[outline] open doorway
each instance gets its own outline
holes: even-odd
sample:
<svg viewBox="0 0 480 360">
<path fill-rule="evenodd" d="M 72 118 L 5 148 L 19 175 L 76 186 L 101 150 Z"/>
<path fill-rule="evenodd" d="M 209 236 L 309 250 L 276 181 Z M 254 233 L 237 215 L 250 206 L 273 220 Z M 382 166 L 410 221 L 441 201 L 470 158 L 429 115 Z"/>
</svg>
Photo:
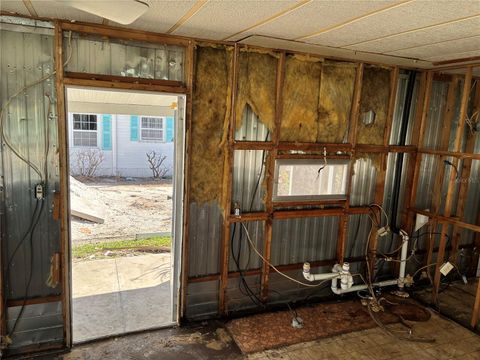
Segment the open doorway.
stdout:
<svg viewBox="0 0 480 360">
<path fill-rule="evenodd" d="M 140 92 L 120 91 L 67 87 L 67 127 L 70 181 L 70 213 L 72 288 L 72 335 L 74 343 L 137 331 L 167 326 L 176 322 L 176 297 L 178 286 L 178 263 L 175 259 L 175 249 L 180 249 L 181 229 L 181 224 L 183 184 L 183 112 L 184 96 Z"/>
</svg>

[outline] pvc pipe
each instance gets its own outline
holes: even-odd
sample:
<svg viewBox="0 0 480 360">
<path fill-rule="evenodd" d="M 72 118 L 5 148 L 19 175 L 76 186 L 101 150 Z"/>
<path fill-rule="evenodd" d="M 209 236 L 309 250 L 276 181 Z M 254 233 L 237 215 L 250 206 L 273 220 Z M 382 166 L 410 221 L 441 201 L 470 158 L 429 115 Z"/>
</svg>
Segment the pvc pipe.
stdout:
<svg viewBox="0 0 480 360">
<path fill-rule="evenodd" d="M 351 286 L 350 288 L 344 289 L 338 288 L 337 285 L 336 281 L 332 280 L 332 285 L 331 289 L 334 294 L 340 295 L 346 293 L 358 291 L 367 289 L 369 287 L 366 285 L 359 285 Z M 396 279 L 391 279 L 393 280 L 382 281 L 371 284 L 375 287 L 382 287 L 396 285 L 399 283 Z"/>
<path fill-rule="evenodd" d="M 331 279 L 335 279 L 341 276 L 338 272 L 327 273 L 317 274 L 311 274 L 310 271 L 310 263 L 306 262 L 303 267 L 303 274 L 305 279 L 309 281 L 327 280 Z"/>
<path fill-rule="evenodd" d="M 407 234 L 402 230 L 401 229 L 400 233 L 401 234 L 403 243 L 402 242 L 400 265 L 399 274 L 398 285 L 401 291 L 403 289 L 406 269 L 407 255 L 408 250 L 409 238 Z"/>
</svg>

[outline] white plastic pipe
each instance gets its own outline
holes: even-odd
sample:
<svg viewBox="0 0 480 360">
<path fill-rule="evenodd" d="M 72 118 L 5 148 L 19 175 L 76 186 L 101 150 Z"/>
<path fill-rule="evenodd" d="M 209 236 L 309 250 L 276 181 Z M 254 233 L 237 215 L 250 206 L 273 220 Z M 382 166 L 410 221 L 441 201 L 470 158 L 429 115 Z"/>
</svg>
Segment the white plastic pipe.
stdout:
<svg viewBox="0 0 480 360">
<path fill-rule="evenodd" d="M 401 259 L 399 273 L 398 285 L 401 291 L 403 289 L 406 269 L 407 256 L 408 250 L 409 238 L 407 234 L 402 230 L 401 229 L 400 234 L 402 238 Z"/>
<path fill-rule="evenodd" d="M 340 274 L 337 272 L 327 273 L 315 274 L 311 274 L 310 271 L 310 263 L 306 262 L 303 267 L 303 274 L 305 279 L 309 281 L 314 281 L 325 280 L 334 279 L 340 277 Z"/>
<path fill-rule="evenodd" d="M 334 294 L 340 295 L 346 293 L 358 291 L 367 289 L 367 285 L 356 285 L 346 289 L 338 288 L 337 285 L 336 279 L 332 281 L 332 285 L 331 289 Z M 383 287 L 388 286 L 395 285 L 399 282 L 395 279 L 391 280 L 390 280 L 378 282 L 371 284 L 375 287 Z"/>
</svg>

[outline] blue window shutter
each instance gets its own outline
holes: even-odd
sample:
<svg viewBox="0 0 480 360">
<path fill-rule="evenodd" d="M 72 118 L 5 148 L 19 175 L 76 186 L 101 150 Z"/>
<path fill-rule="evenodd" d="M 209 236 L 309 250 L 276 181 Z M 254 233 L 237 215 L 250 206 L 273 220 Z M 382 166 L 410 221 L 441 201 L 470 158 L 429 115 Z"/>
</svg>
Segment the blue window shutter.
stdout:
<svg viewBox="0 0 480 360">
<path fill-rule="evenodd" d="M 102 149 L 105 150 L 112 150 L 112 116 L 109 114 L 104 114 L 102 120 Z"/>
<path fill-rule="evenodd" d="M 139 120 L 138 116 L 134 115 L 133 114 L 130 118 L 130 137 L 131 141 L 138 141 L 139 139 Z"/>
<path fill-rule="evenodd" d="M 166 119 L 166 134 L 165 141 L 168 142 L 173 142 L 174 140 L 174 117 L 170 116 L 169 115 Z"/>
</svg>

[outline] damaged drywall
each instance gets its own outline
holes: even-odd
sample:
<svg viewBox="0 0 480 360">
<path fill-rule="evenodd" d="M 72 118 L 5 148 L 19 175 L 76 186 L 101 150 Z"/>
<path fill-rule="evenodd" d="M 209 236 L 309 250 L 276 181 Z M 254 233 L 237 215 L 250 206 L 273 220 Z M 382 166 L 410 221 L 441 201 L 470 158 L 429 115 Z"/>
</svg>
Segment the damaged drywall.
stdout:
<svg viewBox="0 0 480 360">
<path fill-rule="evenodd" d="M 281 122 L 280 141 L 303 142 L 316 142 L 317 138 L 318 107 L 321 71 L 322 65 L 319 59 L 316 61 L 307 61 L 294 56 L 287 56 L 286 62 L 284 86 L 283 87 L 283 110 Z"/>
<path fill-rule="evenodd" d="M 191 202 L 203 203 L 220 200 L 222 191 L 225 149 L 225 138 L 228 127 L 230 113 L 229 108 L 230 86 L 229 81 L 231 68 L 232 48 L 198 47 L 196 51 L 196 60 L 192 115 L 191 168 L 190 180 L 191 184 Z"/>
<path fill-rule="evenodd" d="M 247 103 L 265 126 L 272 132 L 275 126 L 277 64 L 278 60 L 273 54 L 256 52 L 251 50 L 241 49 L 239 56 L 239 64 L 238 83 L 236 105 L 236 125 L 237 129 L 241 127 L 242 123 L 242 116 L 245 110 Z"/>
<path fill-rule="evenodd" d="M 353 96 L 356 72 L 356 64 L 347 62 L 325 61 L 322 67 L 319 100 L 318 119 L 317 142 L 330 143 L 337 143 L 346 142 L 348 134 L 350 114 Z"/>
<path fill-rule="evenodd" d="M 390 90 L 390 78 L 391 70 L 376 66 L 365 66 L 363 76 L 360 109 L 357 131 L 357 143 L 362 144 L 367 144 L 382 145 L 384 141 L 384 134 L 387 118 Z M 365 114 L 373 110 L 374 116 L 373 122 L 369 124 L 364 122 Z"/>
</svg>

